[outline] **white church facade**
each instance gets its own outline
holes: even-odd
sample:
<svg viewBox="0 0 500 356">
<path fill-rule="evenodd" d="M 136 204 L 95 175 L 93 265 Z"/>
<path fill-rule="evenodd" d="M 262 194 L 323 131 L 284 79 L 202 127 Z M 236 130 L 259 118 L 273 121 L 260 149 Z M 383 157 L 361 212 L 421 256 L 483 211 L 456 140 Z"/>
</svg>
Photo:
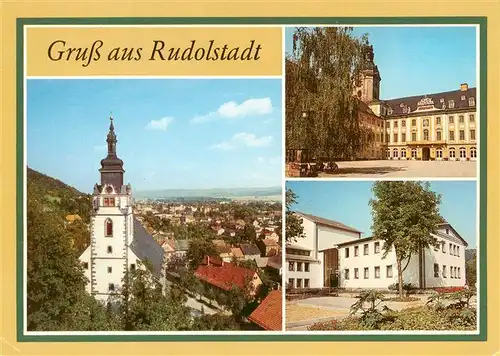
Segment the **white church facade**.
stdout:
<svg viewBox="0 0 500 356">
<path fill-rule="evenodd" d="M 116 151 L 117 140 L 114 131 L 113 118 L 110 118 L 110 127 L 107 137 L 108 155 L 101 162 L 101 183 L 94 186 L 93 199 L 93 212 L 91 216 L 91 241 L 89 246 L 80 257 L 88 282 L 86 290 L 98 300 L 106 302 L 110 296 L 120 293 L 126 271 L 132 271 L 139 267 L 139 262 L 147 262 L 151 267 L 153 276 L 160 281 L 162 280 L 162 268 L 164 260 L 164 251 L 134 216 L 132 207 L 133 203 L 131 184 L 123 185 L 124 172 L 122 160 L 118 158 Z"/>
</svg>

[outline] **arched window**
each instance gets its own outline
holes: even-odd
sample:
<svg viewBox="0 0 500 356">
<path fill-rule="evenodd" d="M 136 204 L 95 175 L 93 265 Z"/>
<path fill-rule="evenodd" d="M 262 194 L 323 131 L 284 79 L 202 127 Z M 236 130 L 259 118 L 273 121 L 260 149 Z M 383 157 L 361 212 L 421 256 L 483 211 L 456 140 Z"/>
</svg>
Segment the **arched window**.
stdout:
<svg viewBox="0 0 500 356">
<path fill-rule="evenodd" d="M 477 152 L 476 147 L 472 147 L 470 150 L 470 158 L 477 158 Z"/>
<path fill-rule="evenodd" d="M 416 126 L 416 119 L 412 119 L 412 127 Z"/>
<path fill-rule="evenodd" d="M 429 130 L 425 129 L 423 132 L 423 137 L 424 141 L 428 141 L 429 139 Z"/>
<path fill-rule="evenodd" d="M 440 148 L 436 150 L 436 157 L 438 158 L 442 158 L 442 148 L 441 150 Z"/>
<path fill-rule="evenodd" d="M 455 152 L 455 148 L 450 148 L 449 151 L 449 158 L 454 158 L 456 157 Z"/>
<path fill-rule="evenodd" d="M 459 150 L 460 156 L 460 158 L 466 158 L 466 149 L 465 147 L 461 147 Z"/>
<path fill-rule="evenodd" d="M 112 220 L 108 218 L 105 222 L 105 236 L 108 237 L 112 237 L 113 235 L 113 224 Z"/>
<path fill-rule="evenodd" d="M 390 150 L 391 149 L 386 149 L 386 158 L 390 158 L 391 157 Z"/>
<path fill-rule="evenodd" d="M 416 159 L 417 157 L 417 151 L 414 147 L 411 151 L 411 155 L 413 159 Z"/>
<path fill-rule="evenodd" d="M 398 158 L 398 150 L 397 149 L 393 149 L 393 156 L 394 158 Z"/>
<path fill-rule="evenodd" d="M 403 148 L 401 150 L 401 158 L 406 158 L 406 150 L 407 149 Z"/>
</svg>

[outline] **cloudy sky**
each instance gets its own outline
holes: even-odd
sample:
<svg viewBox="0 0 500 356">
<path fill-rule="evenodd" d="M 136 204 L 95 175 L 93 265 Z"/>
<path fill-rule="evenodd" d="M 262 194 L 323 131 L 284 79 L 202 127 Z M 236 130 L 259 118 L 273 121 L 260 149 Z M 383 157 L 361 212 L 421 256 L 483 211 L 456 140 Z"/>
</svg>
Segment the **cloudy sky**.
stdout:
<svg viewBox="0 0 500 356">
<path fill-rule="evenodd" d="M 108 131 L 110 111 L 114 117 L 118 156 L 124 160 L 125 178 L 136 190 L 189 188 L 194 189 L 221 187 L 261 187 L 281 185 L 281 81 L 274 79 L 261 80 L 253 79 L 123 80 L 31 80 L 27 82 L 27 152 L 28 166 L 41 172 L 59 179 L 85 192 L 90 192 L 99 178 L 100 160 L 106 156 L 106 135 Z"/>
</svg>

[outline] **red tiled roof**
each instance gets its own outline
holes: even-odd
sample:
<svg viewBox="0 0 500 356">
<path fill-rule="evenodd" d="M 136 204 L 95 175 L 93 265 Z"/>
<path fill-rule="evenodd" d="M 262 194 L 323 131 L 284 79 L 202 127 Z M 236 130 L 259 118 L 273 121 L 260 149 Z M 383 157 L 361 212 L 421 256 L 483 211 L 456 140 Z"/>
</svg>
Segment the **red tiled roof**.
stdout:
<svg viewBox="0 0 500 356">
<path fill-rule="evenodd" d="M 278 290 L 272 290 L 268 295 L 257 308 L 253 311 L 249 317 L 250 320 L 261 327 L 266 330 L 275 331 L 282 331 L 282 292 Z"/>
<path fill-rule="evenodd" d="M 235 266 L 230 263 L 225 262 L 220 265 L 216 266 L 210 264 L 206 265 L 200 265 L 196 270 L 194 274 L 196 277 L 208 283 L 225 290 L 230 290 L 234 286 L 244 289 L 246 287 L 246 283 L 252 279 L 256 272 L 248 268 Z"/>
</svg>

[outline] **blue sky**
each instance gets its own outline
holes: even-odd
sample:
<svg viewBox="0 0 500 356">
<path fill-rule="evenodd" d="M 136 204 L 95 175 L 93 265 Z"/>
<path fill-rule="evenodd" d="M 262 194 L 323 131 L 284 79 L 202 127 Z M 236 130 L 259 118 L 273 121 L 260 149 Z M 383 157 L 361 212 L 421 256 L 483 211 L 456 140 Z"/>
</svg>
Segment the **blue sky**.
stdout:
<svg viewBox="0 0 500 356">
<path fill-rule="evenodd" d="M 328 182 L 322 181 L 308 182 L 288 181 L 286 187 L 291 188 L 298 197 L 298 202 L 292 209 L 340 222 L 364 232 L 362 236 L 367 237 L 372 235 L 371 228 L 372 221 L 371 212 L 368 202 L 373 196 L 371 190 L 373 182 L 364 181 L 342 181 Z M 440 207 L 440 213 L 461 235 L 469 244 L 468 248 L 476 248 L 476 181 L 434 181 L 430 183 L 432 190 L 442 195 L 442 201 Z"/>
<path fill-rule="evenodd" d="M 380 92 L 381 99 L 389 99 L 415 95 L 435 93 L 445 91 L 458 90 L 461 83 L 468 83 L 469 87 L 476 87 L 476 27 L 355 27 L 353 32 L 356 37 L 368 33 L 370 43 L 374 46 L 374 59 L 382 78 Z M 285 45 L 287 53 L 291 52 L 294 28 L 287 28 Z"/>
<path fill-rule="evenodd" d="M 110 111 L 114 117 L 118 156 L 124 161 L 125 179 L 135 190 L 230 187 L 260 187 L 281 185 L 281 79 L 195 79 L 181 80 L 164 79 L 158 80 L 137 79 L 95 80 L 29 80 L 27 87 L 27 165 L 45 174 L 58 178 L 84 192 L 91 192 L 94 184 L 99 181 L 100 160 L 106 156 L 106 135 L 108 131 Z"/>
</svg>

